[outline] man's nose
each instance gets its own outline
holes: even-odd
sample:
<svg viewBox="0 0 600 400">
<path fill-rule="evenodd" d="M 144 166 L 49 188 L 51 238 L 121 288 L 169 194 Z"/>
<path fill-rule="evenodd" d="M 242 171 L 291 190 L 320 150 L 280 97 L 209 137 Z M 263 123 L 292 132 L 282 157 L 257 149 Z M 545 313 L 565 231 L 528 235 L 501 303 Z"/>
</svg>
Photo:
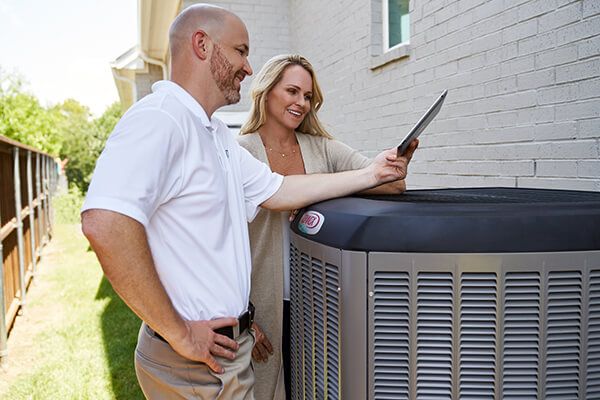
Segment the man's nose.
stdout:
<svg viewBox="0 0 600 400">
<path fill-rule="evenodd" d="M 246 58 L 243 68 L 243 71 L 249 76 L 253 74 L 253 72 L 252 68 L 248 59 Z"/>
</svg>

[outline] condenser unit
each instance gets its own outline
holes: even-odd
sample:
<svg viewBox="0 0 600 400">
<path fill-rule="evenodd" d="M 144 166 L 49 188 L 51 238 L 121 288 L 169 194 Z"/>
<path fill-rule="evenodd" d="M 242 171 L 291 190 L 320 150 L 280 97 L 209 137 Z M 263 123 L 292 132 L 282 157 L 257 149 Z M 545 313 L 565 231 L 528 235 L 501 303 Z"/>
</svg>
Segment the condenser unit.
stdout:
<svg viewBox="0 0 600 400">
<path fill-rule="evenodd" d="M 291 249 L 291 361 L 292 399 L 370 399 L 600 399 L 600 193 L 588 192 L 503 188 L 474 188 L 409 191 L 401 196 L 369 198 L 349 197 L 316 204 L 301 212 L 292 225 Z"/>
</svg>

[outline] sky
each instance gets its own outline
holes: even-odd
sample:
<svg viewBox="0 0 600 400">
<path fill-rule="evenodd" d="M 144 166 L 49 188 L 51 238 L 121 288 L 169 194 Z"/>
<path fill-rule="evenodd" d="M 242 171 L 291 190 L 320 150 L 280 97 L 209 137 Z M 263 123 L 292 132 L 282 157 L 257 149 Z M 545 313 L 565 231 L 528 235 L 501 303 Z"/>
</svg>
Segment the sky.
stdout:
<svg viewBox="0 0 600 400">
<path fill-rule="evenodd" d="M 95 116 L 99 116 L 109 105 L 118 100 L 118 96 L 109 63 L 137 43 L 137 0 L 0 0 L 0 68 L 5 72 L 18 74 L 27 82 L 26 90 L 36 96 L 44 106 L 55 104 L 72 97 L 89 108 Z"/>
</svg>

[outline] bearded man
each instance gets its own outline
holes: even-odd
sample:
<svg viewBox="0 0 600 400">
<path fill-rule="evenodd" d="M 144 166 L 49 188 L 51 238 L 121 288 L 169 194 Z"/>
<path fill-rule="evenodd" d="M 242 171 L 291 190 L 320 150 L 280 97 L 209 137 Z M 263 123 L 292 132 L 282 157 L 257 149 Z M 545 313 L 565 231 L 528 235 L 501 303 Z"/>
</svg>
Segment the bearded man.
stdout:
<svg viewBox="0 0 600 400">
<path fill-rule="evenodd" d="M 201 4 L 186 8 L 174 21 L 170 30 L 172 76 L 170 81 L 160 81 L 153 85 L 153 92 L 131 107 L 115 127 L 98 162 L 82 211 L 82 229 L 97 255 L 106 276 L 118 294 L 142 320 L 135 356 L 136 373 L 145 396 L 150 399 L 253 399 L 251 357 L 254 340 L 250 328 L 254 314 L 249 301 L 251 269 L 247 222 L 253 219 L 260 207 L 276 210 L 292 210 L 328 198 L 342 196 L 405 177 L 408 160 L 404 157 L 396 158 L 396 149 L 383 152 L 366 169 L 335 174 L 288 176 L 277 175 L 239 146 L 225 124 L 211 115 L 220 107 L 240 101 L 240 83 L 253 72 L 248 62 L 249 42 L 246 27 L 239 17 L 219 7 Z"/>
</svg>

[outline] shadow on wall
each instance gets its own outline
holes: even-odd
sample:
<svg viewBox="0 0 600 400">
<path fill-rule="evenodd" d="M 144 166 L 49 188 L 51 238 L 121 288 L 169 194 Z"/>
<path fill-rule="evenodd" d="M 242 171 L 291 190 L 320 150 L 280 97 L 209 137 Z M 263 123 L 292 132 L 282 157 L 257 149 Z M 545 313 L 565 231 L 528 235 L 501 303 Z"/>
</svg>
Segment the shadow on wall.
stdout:
<svg viewBox="0 0 600 400">
<path fill-rule="evenodd" d="M 136 379 L 134 364 L 134 353 L 141 321 L 125 304 L 115 292 L 107 279 L 103 276 L 96 295 L 96 300 L 109 298 L 110 300 L 101 317 L 101 323 L 104 345 L 110 372 L 114 398 L 119 399 L 145 399 Z"/>
</svg>

